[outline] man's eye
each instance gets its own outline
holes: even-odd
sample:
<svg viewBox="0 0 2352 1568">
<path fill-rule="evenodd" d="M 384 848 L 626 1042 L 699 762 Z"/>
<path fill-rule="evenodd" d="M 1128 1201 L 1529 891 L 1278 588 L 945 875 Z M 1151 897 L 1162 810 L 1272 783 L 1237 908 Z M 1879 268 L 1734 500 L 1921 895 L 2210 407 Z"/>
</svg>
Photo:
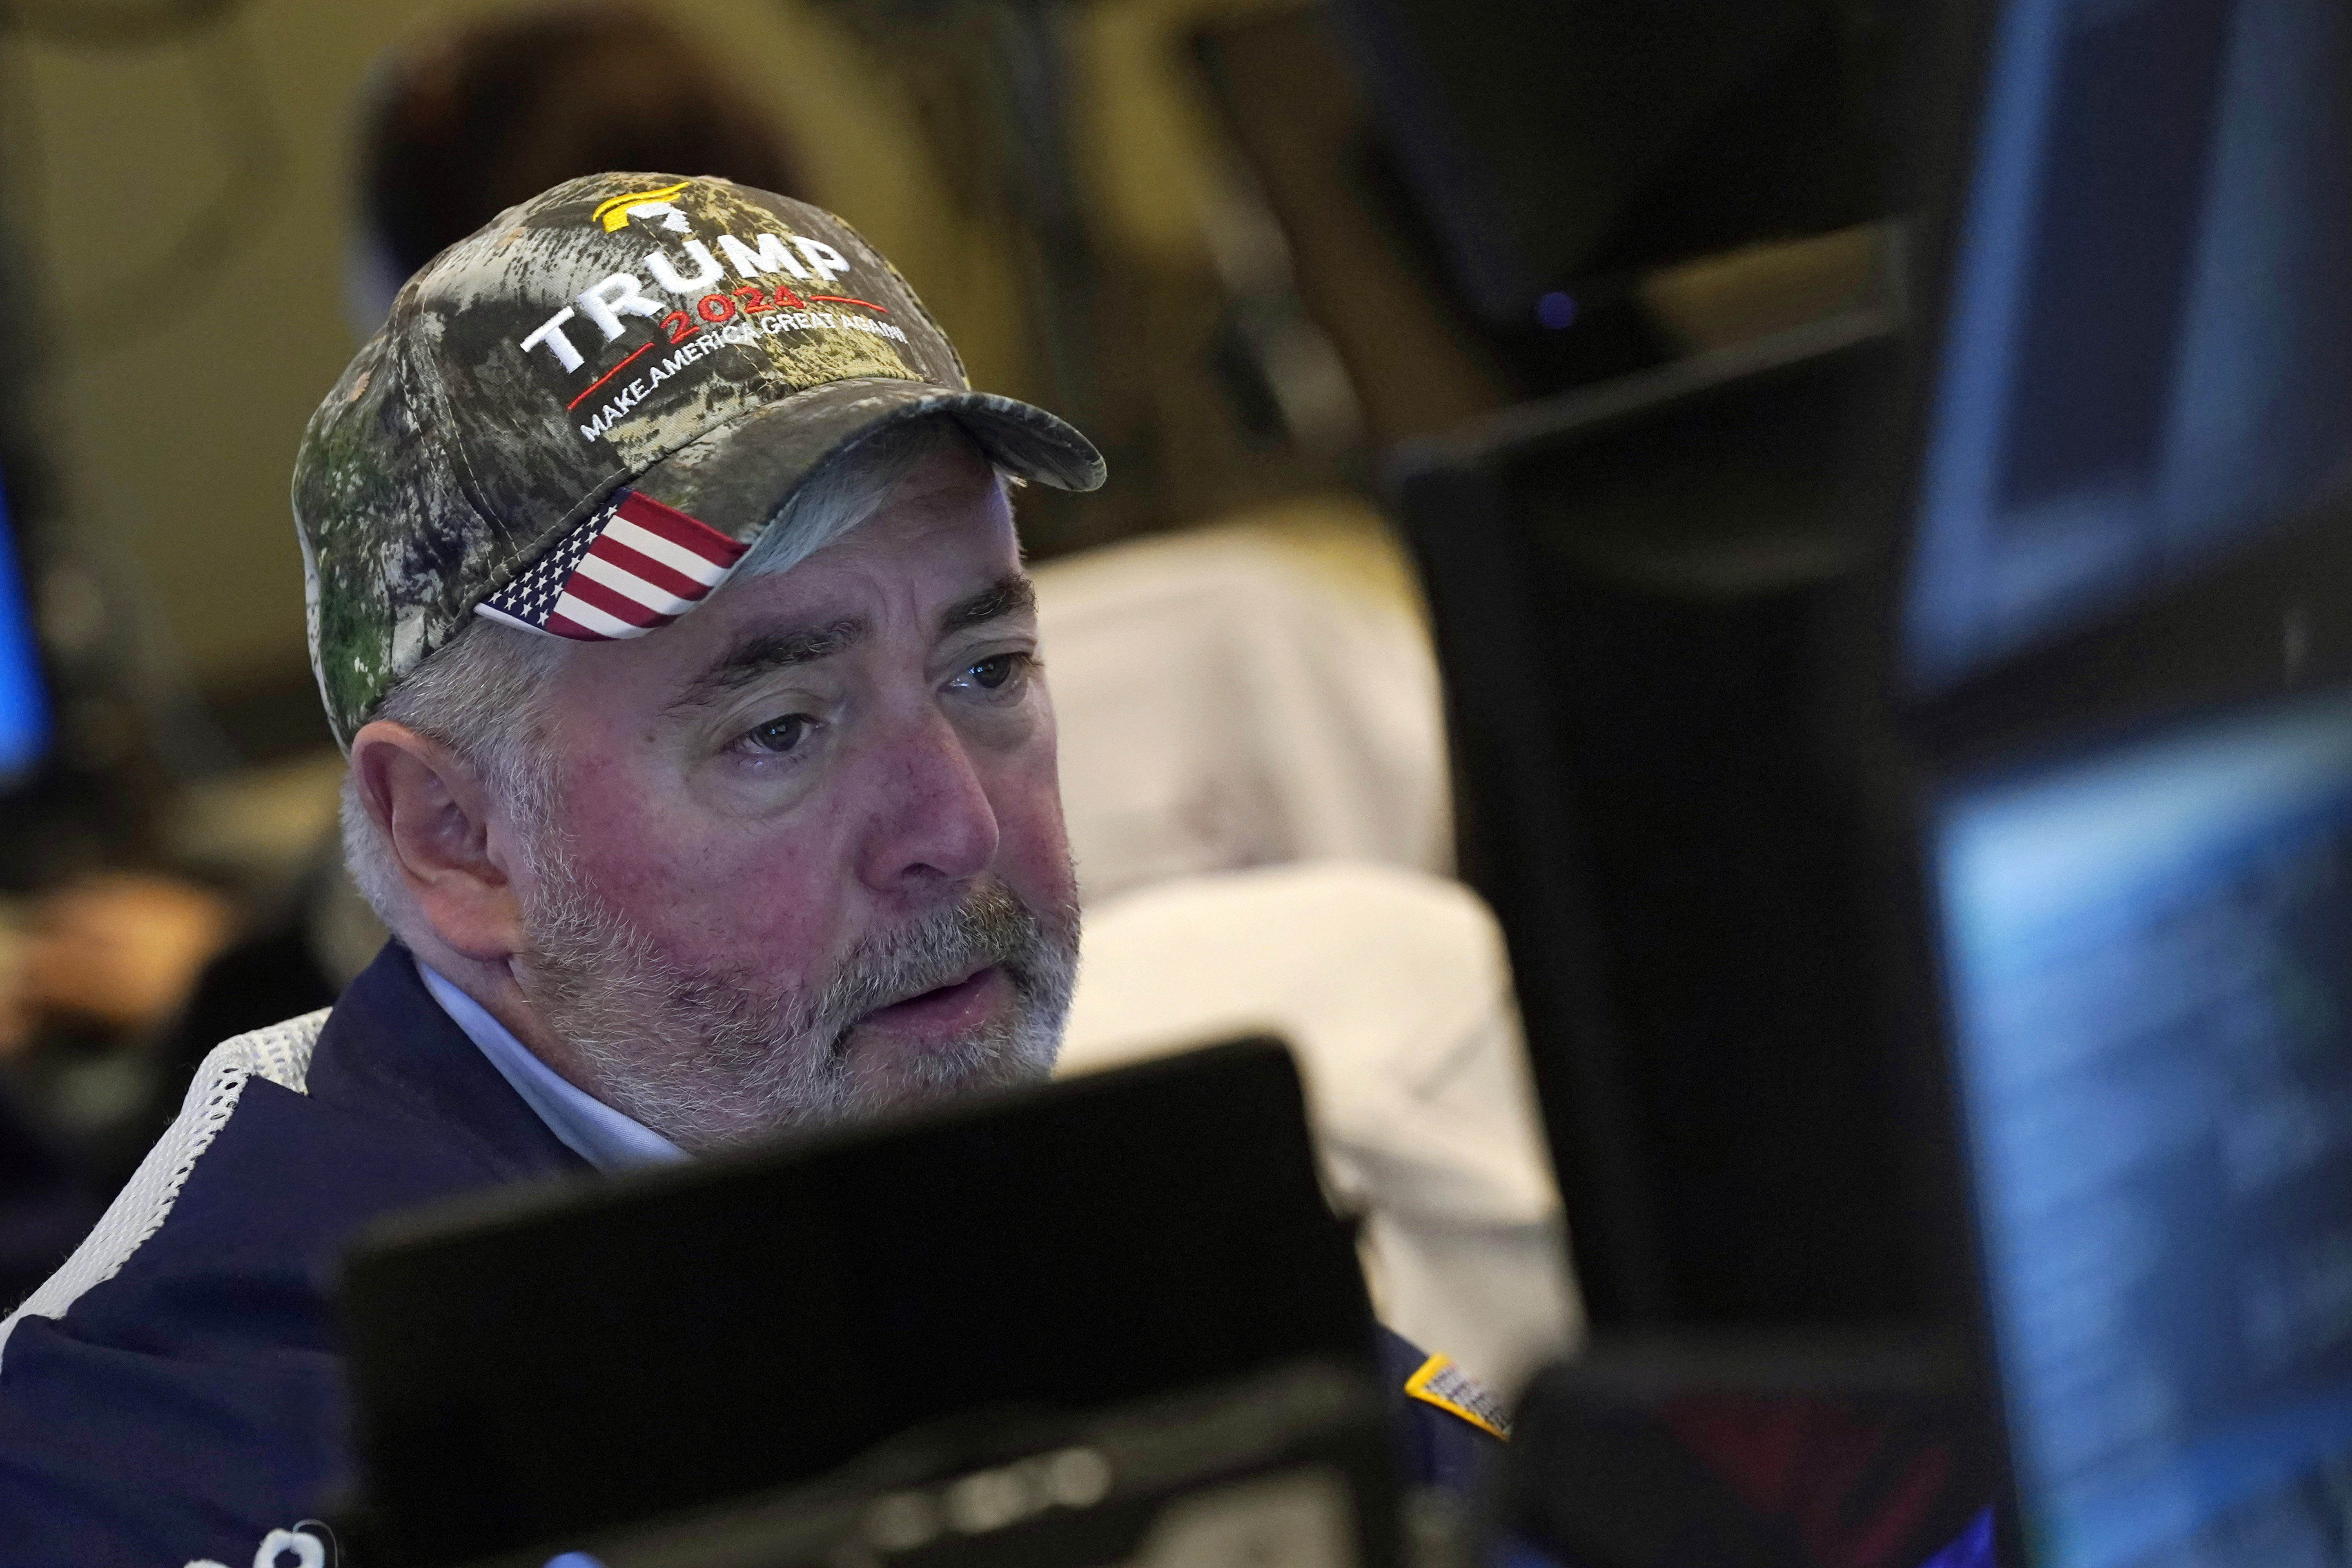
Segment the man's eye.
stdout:
<svg viewBox="0 0 2352 1568">
<path fill-rule="evenodd" d="M 967 668 L 964 675 L 976 685 L 987 690 L 998 690 L 1017 676 L 1029 661 L 1029 655 L 1015 652 L 997 655 L 977 662 Z"/>
<path fill-rule="evenodd" d="M 810 721 L 806 715 L 793 714 L 770 721 L 747 731 L 744 742 L 754 750 L 773 753 L 786 752 L 796 747 L 805 736 Z"/>
</svg>

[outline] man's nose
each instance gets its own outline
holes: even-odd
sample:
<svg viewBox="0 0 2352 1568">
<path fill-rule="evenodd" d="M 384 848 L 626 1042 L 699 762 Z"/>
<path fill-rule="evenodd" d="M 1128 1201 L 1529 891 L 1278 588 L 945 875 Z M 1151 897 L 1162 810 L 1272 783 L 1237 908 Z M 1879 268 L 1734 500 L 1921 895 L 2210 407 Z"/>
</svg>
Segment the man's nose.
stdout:
<svg viewBox="0 0 2352 1568">
<path fill-rule="evenodd" d="M 1000 831 L 994 807 L 963 740 L 947 718 L 933 710 L 895 734 L 867 778 L 874 790 L 860 877 L 879 890 L 902 890 L 912 885 L 961 881 L 976 877 L 993 864 Z"/>
</svg>

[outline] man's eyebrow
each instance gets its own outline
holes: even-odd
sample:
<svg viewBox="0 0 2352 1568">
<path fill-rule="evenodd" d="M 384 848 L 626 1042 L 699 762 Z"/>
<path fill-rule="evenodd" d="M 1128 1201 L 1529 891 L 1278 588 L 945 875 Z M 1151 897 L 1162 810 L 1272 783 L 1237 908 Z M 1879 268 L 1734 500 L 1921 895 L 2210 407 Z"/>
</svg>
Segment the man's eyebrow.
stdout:
<svg viewBox="0 0 2352 1568">
<path fill-rule="evenodd" d="M 944 637 L 1007 617 L 1034 612 L 1036 601 L 1033 582 L 1025 574 L 1015 572 L 1005 574 L 987 588 L 946 608 L 940 618 L 940 636 Z"/>
<path fill-rule="evenodd" d="M 831 658 L 848 649 L 866 635 L 869 628 L 864 620 L 850 616 L 819 628 L 762 634 L 740 642 L 693 679 L 670 707 L 673 710 L 703 705 L 760 679 L 772 672 Z"/>
</svg>

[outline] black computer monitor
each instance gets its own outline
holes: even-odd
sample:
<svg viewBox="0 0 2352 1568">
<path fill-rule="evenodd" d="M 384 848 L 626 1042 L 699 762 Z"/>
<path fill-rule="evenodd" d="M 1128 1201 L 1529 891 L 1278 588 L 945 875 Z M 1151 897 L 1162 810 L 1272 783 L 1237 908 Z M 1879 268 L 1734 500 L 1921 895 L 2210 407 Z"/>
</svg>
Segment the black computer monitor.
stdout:
<svg viewBox="0 0 2352 1568">
<path fill-rule="evenodd" d="M 2337 1564 L 2352 1560 L 2345 1525 L 2352 1511 L 2352 689 L 2246 704 L 2051 755 L 2000 760 L 1935 781 L 1927 816 L 1948 991 L 1952 1056 L 1991 1333 L 2030 1568 L 2131 1568 L 2176 1563 Z"/>
<path fill-rule="evenodd" d="M 1906 855 L 1892 877 L 1930 1105 L 1914 1147 L 1944 1152 L 1945 1205 L 1925 1229 L 1949 1238 L 2009 1461 L 2008 1543 L 2020 1568 L 2352 1563 L 2352 305 L 2341 260 L 2352 257 L 2352 17 L 2326 0 L 2155 0 L 2096 6 L 2011 0 L 1984 9 L 1969 126 L 1951 139 L 1959 199 L 1921 341 L 1933 350 L 1901 505 L 1906 539 L 1885 668 L 1890 740 L 1881 798 Z"/>
<path fill-rule="evenodd" d="M 2126 4 L 2015 0 L 1991 9 L 1981 40 L 1984 71 L 1957 197 L 1937 383 L 1917 495 L 1916 550 L 1907 587 L 1902 662 L 1914 689 L 1941 689 L 2007 655 L 2120 608 L 2264 533 L 2306 522 L 2352 487 L 2352 17 L 2325 0 L 2138 0 Z"/>
<path fill-rule="evenodd" d="M 378 1227 L 348 1262 L 341 1301 L 365 1485 L 388 1559 L 424 1567 L 469 1563 L 812 1481 L 917 1433 L 943 1464 L 999 1463 L 994 1446 L 1023 1428 L 1321 1363 L 1368 1379 L 1376 1364 L 1373 1321 L 1349 1235 L 1324 1203 L 1296 1068 L 1279 1044 L 1255 1039 L 790 1140 L 767 1152 L 638 1174 L 573 1192 L 501 1192 Z"/>
<path fill-rule="evenodd" d="M 1818 1330 L 1903 1322 L 1922 1309 L 1923 1289 L 1886 1095 L 1865 912 L 1855 897 L 1864 857 L 1861 812 L 1832 764 L 1821 661 L 1859 557 L 1846 498 L 1852 456 L 1888 385 L 1895 343 L 1883 322 L 1861 314 L 1740 352 L 1682 363 L 1515 411 L 1402 454 L 1397 508 L 1428 595 L 1445 688 L 1462 875 L 1494 908 L 1503 927 L 1587 1311 L 1596 1331 Z"/>
</svg>

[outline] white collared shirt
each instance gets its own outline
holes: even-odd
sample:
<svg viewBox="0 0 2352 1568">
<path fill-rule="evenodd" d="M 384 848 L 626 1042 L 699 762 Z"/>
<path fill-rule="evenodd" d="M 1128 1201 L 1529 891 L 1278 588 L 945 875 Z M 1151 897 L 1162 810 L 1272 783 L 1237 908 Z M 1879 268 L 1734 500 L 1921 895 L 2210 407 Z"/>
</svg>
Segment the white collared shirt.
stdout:
<svg viewBox="0 0 2352 1568">
<path fill-rule="evenodd" d="M 688 1155 L 667 1139 L 592 1097 L 552 1070 L 475 1000 L 420 960 L 415 964 L 428 992 L 556 1137 L 598 1170 L 609 1173 L 686 1160 Z"/>
</svg>

